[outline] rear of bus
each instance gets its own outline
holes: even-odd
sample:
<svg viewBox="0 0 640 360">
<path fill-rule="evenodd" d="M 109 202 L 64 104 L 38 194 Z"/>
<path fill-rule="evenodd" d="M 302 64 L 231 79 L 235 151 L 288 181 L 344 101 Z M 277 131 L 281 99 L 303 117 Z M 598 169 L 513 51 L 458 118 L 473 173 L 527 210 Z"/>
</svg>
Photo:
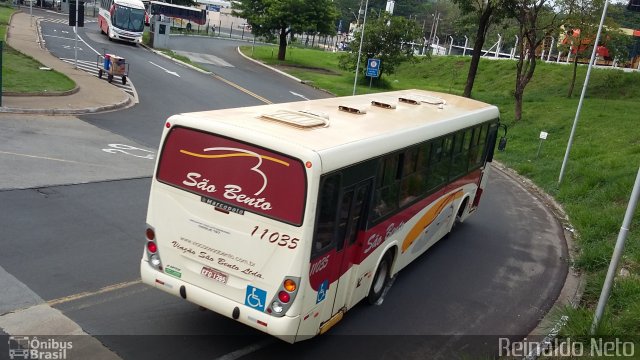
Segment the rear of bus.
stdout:
<svg viewBox="0 0 640 360">
<path fill-rule="evenodd" d="M 141 274 L 143 282 L 287 341 L 294 342 L 300 320 L 300 301 L 294 302 L 300 291 L 304 256 L 310 246 L 304 242 L 303 224 L 308 187 L 309 166 L 294 156 L 285 155 L 287 143 L 281 144 L 279 149 L 255 144 L 268 143 L 255 132 L 243 130 L 243 140 L 212 127 L 216 122 L 176 116 L 167 121 L 151 187 L 147 217 L 146 244 L 141 264 Z"/>
</svg>

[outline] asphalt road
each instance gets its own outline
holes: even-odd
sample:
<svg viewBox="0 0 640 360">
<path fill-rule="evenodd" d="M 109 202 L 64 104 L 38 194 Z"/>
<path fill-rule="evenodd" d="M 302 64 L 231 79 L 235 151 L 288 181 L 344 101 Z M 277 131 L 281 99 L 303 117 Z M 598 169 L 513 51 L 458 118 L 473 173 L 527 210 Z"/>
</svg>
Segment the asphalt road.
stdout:
<svg viewBox="0 0 640 360">
<path fill-rule="evenodd" d="M 478 211 L 450 235 L 401 272 L 381 306 L 357 305 L 327 334 L 295 345 L 288 345 L 212 312 L 202 312 L 195 306 L 140 284 L 138 267 L 144 241 L 143 234 L 150 175 L 161 128 L 167 116 L 179 112 L 259 104 L 260 100 L 214 77 L 181 66 L 140 47 L 111 42 L 89 26 L 79 34 L 95 50 L 106 44 L 108 51 L 124 55 L 131 64 L 130 76 L 138 93 L 139 103 L 128 110 L 53 120 L 45 117 L 5 115 L 0 123 L 0 168 L 13 170 L 0 174 L 0 271 L 0 283 L 10 274 L 26 286 L 13 295 L 33 292 L 124 359 L 190 358 L 205 359 L 269 358 L 295 354 L 295 358 L 450 358 L 452 353 L 473 358 L 497 352 L 497 336 L 522 337 L 532 330 L 557 298 L 567 272 L 567 251 L 561 236 L 562 229 L 542 203 L 501 172 L 493 172 Z M 292 91 L 310 98 L 326 96 L 239 58 L 231 41 L 191 37 L 170 39 L 175 50 L 208 54 L 231 65 L 204 64 L 217 75 L 272 102 L 300 100 Z M 47 46 L 55 56 L 69 57 L 61 39 L 48 37 Z M 0 294 L 0 308 L 18 307 L 19 299 Z M 128 146 L 127 151 L 107 151 L 115 144 Z M 60 25 L 43 23 L 44 35 Z M 95 54 L 83 48 L 82 59 L 95 58 Z M 180 75 L 174 76 L 159 67 Z"/>
</svg>

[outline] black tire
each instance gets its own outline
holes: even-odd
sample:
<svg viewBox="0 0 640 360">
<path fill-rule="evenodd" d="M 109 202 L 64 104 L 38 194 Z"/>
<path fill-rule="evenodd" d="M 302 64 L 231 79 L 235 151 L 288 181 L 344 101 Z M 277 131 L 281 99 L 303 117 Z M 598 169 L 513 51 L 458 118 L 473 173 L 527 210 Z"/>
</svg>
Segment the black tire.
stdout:
<svg viewBox="0 0 640 360">
<path fill-rule="evenodd" d="M 98 77 L 101 79 L 102 79 L 103 71 L 102 69 L 99 69 L 98 73 Z"/>
<path fill-rule="evenodd" d="M 379 264 L 374 276 L 367 299 L 369 304 L 375 304 L 381 297 L 390 280 L 392 258 L 388 251 L 383 257 Z"/>
<path fill-rule="evenodd" d="M 126 85 L 127 80 L 126 76 L 122 76 L 122 85 Z"/>
<path fill-rule="evenodd" d="M 107 77 L 108 82 L 111 83 L 113 80 L 113 75 L 111 74 L 110 73 Z"/>
</svg>

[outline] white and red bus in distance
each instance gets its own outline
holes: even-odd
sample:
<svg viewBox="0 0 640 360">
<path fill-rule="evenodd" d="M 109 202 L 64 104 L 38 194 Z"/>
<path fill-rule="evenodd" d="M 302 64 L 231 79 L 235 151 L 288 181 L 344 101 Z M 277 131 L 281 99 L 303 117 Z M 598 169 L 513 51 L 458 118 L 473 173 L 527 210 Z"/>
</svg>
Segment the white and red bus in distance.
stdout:
<svg viewBox="0 0 640 360">
<path fill-rule="evenodd" d="M 100 0 L 99 5 L 99 9 L 98 24 L 102 33 L 106 34 L 110 40 L 119 40 L 137 43 L 141 43 L 144 30 L 146 13 L 145 6 L 141 0 Z"/>
<path fill-rule="evenodd" d="M 292 343 L 324 333 L 341 319 L 346 311 L 361 301 L 379 302 L 392 277 L 474 212 L 479 203 L 496 142 L 499 114 L 497 107 L 453 95 L 416 90 L 402 91 L 173 115 L 166 123 L 151 187 L 147 216 L 146 243 L 140 267 L 143 282 Z"/>
</svg>

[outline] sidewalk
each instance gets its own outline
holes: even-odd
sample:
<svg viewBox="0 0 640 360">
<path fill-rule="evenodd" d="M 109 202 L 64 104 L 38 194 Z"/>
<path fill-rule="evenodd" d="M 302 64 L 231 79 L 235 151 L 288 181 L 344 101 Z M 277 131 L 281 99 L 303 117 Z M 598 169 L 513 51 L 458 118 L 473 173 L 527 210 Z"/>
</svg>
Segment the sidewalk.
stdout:
<svg viewBox="0 0 640 360">
<path fill-rule="evenodd" d="M 23 96 L 3 95 L 0 113 L 29 113 L 54 115 L 63 114 L 76 114 L 91 113 L 124 108 L 132 103 L 132 98 L 123 91 L 105 81 L 83 71 L 74 69 L 73 65 L 63 62 L 41 47 L 36 23 L 32 27 L 29 14 L 22 12 L 13 13 L 7 32 L 7 43 L 15 49 L 34 58 L 44 65 L 66 75 L 76 83 L 76 89 L 66 94 L 39 96 Z"/>
</svg>

